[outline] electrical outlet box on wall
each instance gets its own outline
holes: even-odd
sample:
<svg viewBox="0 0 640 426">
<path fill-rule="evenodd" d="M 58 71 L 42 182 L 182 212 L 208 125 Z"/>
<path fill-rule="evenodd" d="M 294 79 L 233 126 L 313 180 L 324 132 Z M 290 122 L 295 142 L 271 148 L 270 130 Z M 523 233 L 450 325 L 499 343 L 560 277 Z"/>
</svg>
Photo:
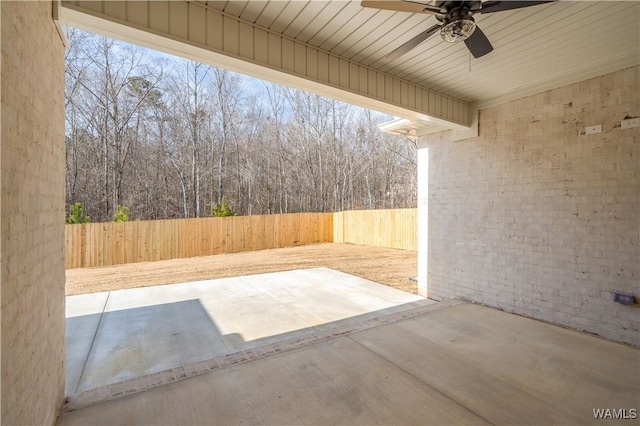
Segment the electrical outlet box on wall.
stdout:
<svg viewBox="0 0 640 426">
<path fill-rule="evenodd" d="M 588 135 L 593 134 L 597 134 L 602 133 L 602 125 L 592 125 L 594 126 L 589 126 L 585 127 L 585 134 Z"/>
<path fill-rule="evenodd" d="M 621 123 L 621 129 L 625 129 L 637 127 L 640 127 L 640 117 L 635 117 L 637 118 L 631 118 L 622 120 Z"/>
</svg>

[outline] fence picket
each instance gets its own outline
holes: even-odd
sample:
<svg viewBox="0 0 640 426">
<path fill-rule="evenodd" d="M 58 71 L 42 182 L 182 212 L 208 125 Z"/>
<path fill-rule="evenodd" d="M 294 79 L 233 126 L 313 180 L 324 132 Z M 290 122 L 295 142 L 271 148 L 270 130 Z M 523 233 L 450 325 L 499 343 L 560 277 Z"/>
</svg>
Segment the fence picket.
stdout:
<svg viewBox="0 0 640 426">
<path fill-rule="evenodd" d="M 416 223 L 417 213 L 415 208 L 394 210 L 350 211 L 331 213 L 307 213 L 191 219 L 178 219 L 151 221 L 139 221 L 123 223 L 102 223 L 65 225 L 65 252 L 67 269 L 179 258 L 332 242 L 358 244 L 417 251 Z"/>
</svg>

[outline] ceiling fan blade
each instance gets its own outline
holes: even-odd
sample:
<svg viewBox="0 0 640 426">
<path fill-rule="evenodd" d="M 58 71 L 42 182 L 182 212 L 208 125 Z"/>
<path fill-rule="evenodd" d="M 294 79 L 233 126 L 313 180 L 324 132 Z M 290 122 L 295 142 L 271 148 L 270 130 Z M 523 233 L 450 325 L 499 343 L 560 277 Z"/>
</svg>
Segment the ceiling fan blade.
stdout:
<svg viewBox="0 0 640 426">
<path fill-rule="evenodd" d="M 386 10 L 407 12 L 414 13 L 433 13 L 431 14 L 442 13 L 439 7 L 432 6 L 418 2 L 401 0 L 388 0 L 384 1 L 380 0 L 364 0 L 360 2 L 362 7 L 374 8 Z"/>
<path fill-rule="evenodd" d="M 478 13 L 491 13 L 522 8 L 548 3 L 551 3 L 557 0 L 548 0 L 544 1 L 490 1 L 483 3 L 481 8 Z"/>
<path fill-rule="evenodd" d="M 396 49 L 385 56 L 384 59 L 395 60 L 407 53 L 411 50 L 416 47 L 440 29 L 442 27 L 439 25 L 434 25 L 434 26 L 419 34 L 413 38 Z"/>
<path fill-rule="evenodd" d="M 464 40 L 467 47 L 473 56 L 477 58 L 481 57 L 491 52 L 494 49 L 486 36 L 478 26 L 476 28 L 472 35 L 468 39 Z"/>
</svg>

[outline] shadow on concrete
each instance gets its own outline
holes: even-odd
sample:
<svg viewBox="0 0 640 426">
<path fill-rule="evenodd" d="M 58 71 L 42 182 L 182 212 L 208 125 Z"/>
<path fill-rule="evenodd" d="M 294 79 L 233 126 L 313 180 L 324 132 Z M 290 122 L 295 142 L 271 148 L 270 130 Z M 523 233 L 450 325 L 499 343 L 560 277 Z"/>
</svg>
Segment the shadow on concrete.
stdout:
<svg viewBox="0 0 640 426">
<path fill-rule="evenodd" d="M 190 365 L 231 354 L 291 341 L 300 342 L 304 341 L 313 342 L 317 334 L 330 335 L 334 330 L 337 335 L 354 328 L 362 329 L 375 326 L 379 318 L 436 303 L 427 299 L 401 304 L 339 320 L 260 338 L 246 341 L 241 334 L 234 332 L 224 334 L 216 323 L 215 312 L 211 315 L 203 306 L 198 298 L 181 301 L 105 312 L 98 314 L 83 315 L 67 318 L 66 359 L 67 376 L 66 395 L 73 395 L 167 370 Z"/>
<path fill-rule="evenodd" d="M 67 336 L 66 348 L 67 354 L 67 394 L 71 394 L 167 369 L 186 363 L 197 362 L 226 352 L 224 341 L 224 337 L 198 299 L 168 303 L 106 312 L 95 314 L 66 318 Z M 229 335 L 225 338 L 236 341 L 242 338 L 236 335 Z"/>
<path fill-rule="evenodd" d="M 333 322 L 332 329 L 246 351 L 105 387 L 70 397 L 65 414 L 57 421 L 60 426 L 100 424 L 435 424 L 597 424 L 608 418 L 612 423 L 624 419 L 633 421 L 640 392 L 638 377 L 638 349 L 487 307 L 450 300 L 428 305 L 424 299 L 421 307 L 390 314 L 364 320 L 365 329 L 352 318 Z"/>
</svg>

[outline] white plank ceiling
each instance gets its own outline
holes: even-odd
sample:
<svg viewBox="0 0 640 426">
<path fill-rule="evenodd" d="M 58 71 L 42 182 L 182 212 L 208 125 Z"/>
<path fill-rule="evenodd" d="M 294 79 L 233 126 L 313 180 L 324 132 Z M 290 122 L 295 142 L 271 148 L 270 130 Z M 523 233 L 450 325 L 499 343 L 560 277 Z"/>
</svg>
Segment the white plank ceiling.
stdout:
<svg viewBox="0 0 640 426">
<path fill-rule="evenodd" d="M 433 15 L 362 8 L 359 1 L 334 0 L 330 1 L 243 1 L 200 1 L 207 6 L 296 40 L 463 101 L 489 104 L 521 94 L 532 93 L 554 85 L 563 84 L 635 65 L 640 63 L 640 1 L 561 1 L 522 9 L 475 16 L 477 22 L 494 46 L 494 51 L 483 57 L 476 59 L 471 56 L 463 43 L 451 44 L 444 42 L 437 34 L 407 54 L 394 61 L 384 59 L 385 55 L 437 22 Z"/>
</svg>

